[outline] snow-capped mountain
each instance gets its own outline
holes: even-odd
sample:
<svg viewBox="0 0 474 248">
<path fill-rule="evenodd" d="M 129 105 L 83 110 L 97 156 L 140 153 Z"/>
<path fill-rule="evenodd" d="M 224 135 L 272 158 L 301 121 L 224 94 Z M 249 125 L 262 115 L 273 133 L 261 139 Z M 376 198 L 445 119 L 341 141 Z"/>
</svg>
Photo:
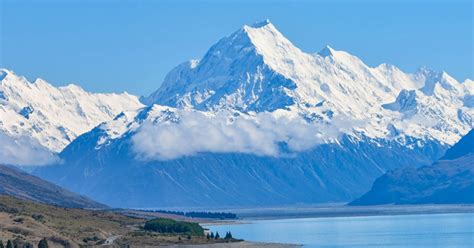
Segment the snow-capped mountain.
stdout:
<svg viewBox="0 0 474 248">
<path fill-rule="evenodd" d="M 139 101 L 137 97 L 126 93 L 120 94 L 95 94 L 87 92 L 78 86 L 72 84 L 64 87 L 55 87 L 40 78 L 31 83 L 25 78 L 17 75 L 6 69 L 0 69 L 0 132 L 13 138 L 18 137 L 31 137 L 45 147 L 54 152 L 59 152 L 77 137 L 103 122 L 111 120 L 122 111 L 137 109 L 143 106 Z"/>
<path fill-rule="evenodd" d="M 181 64 L 170 72 L 159 89 L 143 101 L 149 104 L 153 103 L 181 108 L 193 108 L 201 110 L 220 110 L 224 108 L 248 112 L 274 111 L 278 109 L 287 109 L 311 119 L 327 120 L 339 115 L 349 116 L 353 119 L 371 122 L 361 131 L 373 138 L 386 137 L 395 130 L 414 137 L 428 137 L 452 145 L 464 134 L 468 132 L 473 124 L 472 100 L 474 93 L 474 83 L 468 79 L 465 83 L 460 83 L 444 72 L 439 73 L 423 68 L 412 74 L 407 74 L 394 66 L 385 64 L 372 68 L 364 64 L 359 58 L 343 51 L 337 51 L 329 46 L 315 54 L 304 53 L 287 40 L 268 20 L 251 26 L 246 26 L 215 44 L 200 61 L 194 60 Z"/>
<path fill-rule="evenodd" d="M 192 60 L 178 66 L 169 73 L 158 90 L 141 101 L 149 106 L 136 110 L 124 111 L 111 121 L 102 124 L 80 136 L 60 153 L 63 164 L 40 169 L 36 173 L 72 190 L 89 196 L 113 206 L 153 207 L 165 206 L 290 204 L 350 200 L 368 190 L 374 179 L 388 170 L 402 166 L 416 166 L 430 164 L 442 155 L 447 148 L 473 127 L 474 83 L 470 80 L 460 83 L 444 72 L 435 72 L 424 67 L 412 74 L 405 73 L 394 66 L 385 64 L 372 68 L 353 55 L 327 47 L 315 55 L 303 52 L 286 39 L 268 20 L 251 26 L 245 26 L 212 46 L 201 60 Z"/>
</svg>

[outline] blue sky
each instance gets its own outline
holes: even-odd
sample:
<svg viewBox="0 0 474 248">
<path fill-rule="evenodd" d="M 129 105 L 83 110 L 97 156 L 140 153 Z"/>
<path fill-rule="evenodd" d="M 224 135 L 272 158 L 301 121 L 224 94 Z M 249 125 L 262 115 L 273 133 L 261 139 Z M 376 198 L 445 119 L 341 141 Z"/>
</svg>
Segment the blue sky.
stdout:
<svg viewBox="0 0 474 248">
<path fill-rule="evenodd" d="M 327 44 L 338 50 L 344 50 L 358 56 L 372 67 L 384 62 L 396 65 L 406 72 L 412 72 L 423 65 L 439 70 L 445 70 L 459 80 L 473 77 L 473 8 L 471 0 L 421 1 L 246 1 L 82 1 L 48 1 L 0 0 L 1 27 L 0 34 L 0 67 L 5 67 L 31 79 L 40 77 L 55 85 L 76 83 L 88 90 L 96 92 L 117 92 L 126 91 L 140 95 L 147 95 L 158 88 L 167 72 L 178 64 L 189 59 L 202 57 L 209 47 L 222 37 L 229 35 L 243 25 L 269 18 L 275 26 L 297 46 L 308 52 L 317 52 Z"/>
</svg>

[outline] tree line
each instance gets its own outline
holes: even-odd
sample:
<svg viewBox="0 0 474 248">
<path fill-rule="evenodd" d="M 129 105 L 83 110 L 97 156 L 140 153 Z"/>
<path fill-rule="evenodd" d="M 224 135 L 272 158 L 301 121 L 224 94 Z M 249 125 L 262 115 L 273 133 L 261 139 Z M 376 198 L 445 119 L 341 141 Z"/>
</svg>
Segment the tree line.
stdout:
<svg viewBox="0 0 474 248">
<path fill-rule="evenodd" d="M 216 239 L 216 240 L 221 238 L 219 234 L 219 232 L 216 232 L 215 236 L 213 232 L 211 232 L 207 234 L 206 237 L 208 240 L 212 239 Z M 233 237 L 230 231 L 228 232 L 226 232 L 226 234 L 224 238 L 224 239 L 228 240 L 229 239 L 233 239 Z"/>
<path fill-rule="evenodd" d="M 197 218 L 218 219 L 222 219 L 220 220 L 227 219 L 237 219 L 237 215 L 233 213 L 227 212 L 199 212 L 193 211 L 189 212 L 179 211 L 159 210 L 154 210 L 151 212 L 156 212 L 161 213 L 170 214 L 183 216 L 191 218 Z"/>
</svg>

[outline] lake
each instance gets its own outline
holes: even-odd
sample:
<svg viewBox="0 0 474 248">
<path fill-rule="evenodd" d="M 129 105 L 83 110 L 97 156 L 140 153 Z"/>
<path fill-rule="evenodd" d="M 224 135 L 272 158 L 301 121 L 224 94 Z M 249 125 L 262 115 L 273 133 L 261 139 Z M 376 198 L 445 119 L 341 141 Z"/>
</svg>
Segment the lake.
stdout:
<svg viewBox="0 0 474 248">
<path fill-rule="evenodd" d="M 244 221 L 240 224 L 207 226 L 213 231 L 217 231 L 223 237 L 227 231 L 231 231 L 234 237 L 252 241 L 285 243 L 302 244 L 307 248 L 318 247 L 439 247 L 474 247 L 474 213 L 464 213 L 460 214 L 435 214 L 349 217 L 312 218 Z"/>
</svg>

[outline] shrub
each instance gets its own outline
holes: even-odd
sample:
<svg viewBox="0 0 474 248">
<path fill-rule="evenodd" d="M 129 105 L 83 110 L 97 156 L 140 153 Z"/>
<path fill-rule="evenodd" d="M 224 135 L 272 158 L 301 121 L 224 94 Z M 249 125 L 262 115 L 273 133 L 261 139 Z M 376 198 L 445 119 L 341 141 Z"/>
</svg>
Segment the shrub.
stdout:
<svg viewBox="0 0 474 248">
<path fill-rule="evenodd" d="M 41 240 L 40 241 L 38 245 L 38 248 L 48 248 L 48 243 L 46 239 L 44 238 Z"/>
</svg>

